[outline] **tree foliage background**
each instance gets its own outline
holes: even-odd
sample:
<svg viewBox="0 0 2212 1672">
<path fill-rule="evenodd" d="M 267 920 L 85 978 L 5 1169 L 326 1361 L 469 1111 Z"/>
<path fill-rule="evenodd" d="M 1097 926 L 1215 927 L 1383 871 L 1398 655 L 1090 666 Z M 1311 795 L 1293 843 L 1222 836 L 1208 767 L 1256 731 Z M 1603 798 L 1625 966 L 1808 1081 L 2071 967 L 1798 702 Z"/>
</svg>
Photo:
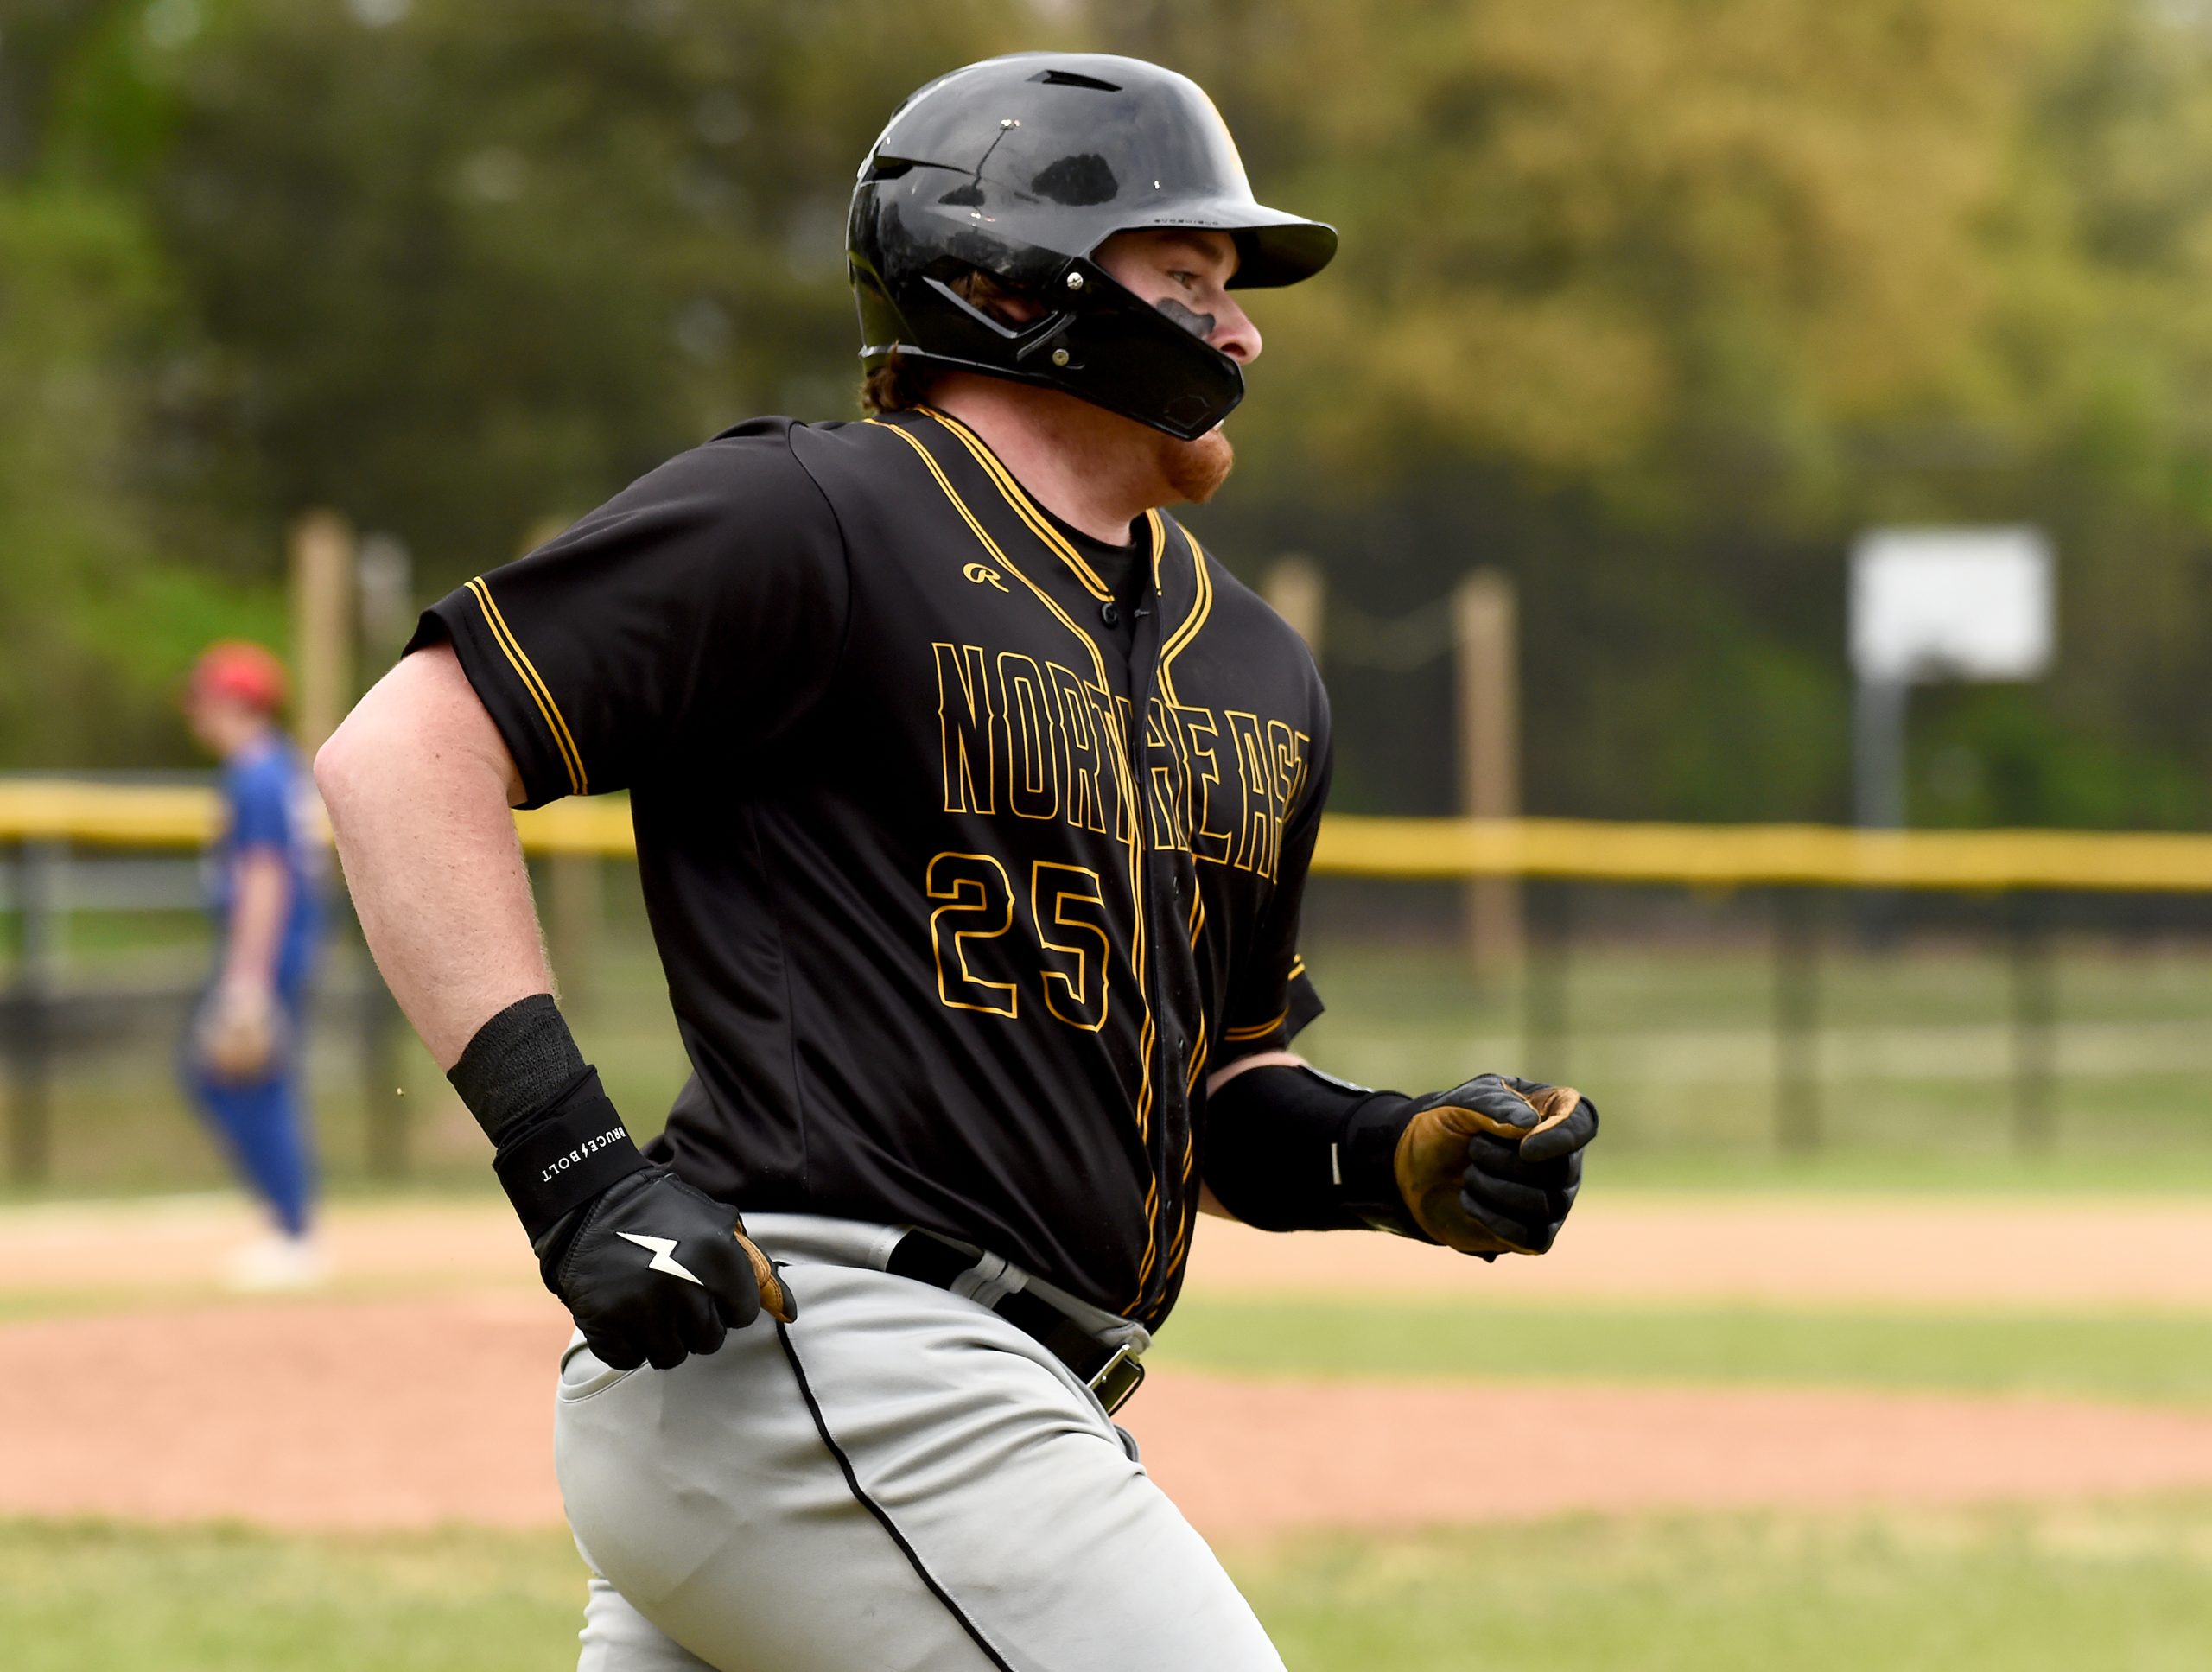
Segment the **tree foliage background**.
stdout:
<svg viewBox="0 0 2212 1672">
<path fill-rule="evenodd" d="M 1529 804 L 1548 812 L 1703 818 L 1841 817 L 1849 795 L 1842 577 L 1850 537 L 1877 522 L 2037 521 L 2061 550 L 2060 666 L 2037 686 L 1932 689 L 1916 699 L 1912 809 L 1921 822 L 2201 825 L 2212 798 L 2212 7 L 2199 0 L 943 0 L 925 9 L 834 0 L 0 0 L 0 766 L 149 764 L 185 759 L 168 694 L 198 644 L 226 631 L 282 638 L 282 532 L 303 507 L 328 505 L 406 544 L 425 597 L 512 553 L 545 518 L 577 513 L 669 453 L 755 410 L 849 416 L 855 343 L 840 240 L 852 168 L 897 99 L 929 76 L 986 54 L 1042 44 L 1135 51 L 1194 73 L 1231 119 L 1262 195 L 1338 223 L 1344 253 L 1321 281 L 1260 301 L 1268 349 L 1233 427 L 1242 462 L 1222 500 L 1192 520 L 1247 575 L 1284 550 L 1310 552 L 1331 578 L 1342 805 L 1411 812 L 1451 804 L 1448 676 L 1421 616 L 1474 564 L 1511 570 L 1522 593 Z"/>
</svg>

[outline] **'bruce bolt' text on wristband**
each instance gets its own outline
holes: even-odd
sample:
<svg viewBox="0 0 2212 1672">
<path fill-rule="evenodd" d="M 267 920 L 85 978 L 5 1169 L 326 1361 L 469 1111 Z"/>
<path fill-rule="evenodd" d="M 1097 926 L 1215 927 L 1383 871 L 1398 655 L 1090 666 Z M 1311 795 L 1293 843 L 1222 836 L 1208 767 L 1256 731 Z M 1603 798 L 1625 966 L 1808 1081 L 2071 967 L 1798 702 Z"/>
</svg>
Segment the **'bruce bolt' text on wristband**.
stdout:
<svg viewBox="0 0 2212 1672">
<path fill-rule="evenodd" d="M 554 1106 L 496 1152 L 493 1167 L 533 1244 L 567 1213 L 620 1179 L 650 1165 L 634 1144 L 594 1071 L 588 1071 Z"/>
</svg>

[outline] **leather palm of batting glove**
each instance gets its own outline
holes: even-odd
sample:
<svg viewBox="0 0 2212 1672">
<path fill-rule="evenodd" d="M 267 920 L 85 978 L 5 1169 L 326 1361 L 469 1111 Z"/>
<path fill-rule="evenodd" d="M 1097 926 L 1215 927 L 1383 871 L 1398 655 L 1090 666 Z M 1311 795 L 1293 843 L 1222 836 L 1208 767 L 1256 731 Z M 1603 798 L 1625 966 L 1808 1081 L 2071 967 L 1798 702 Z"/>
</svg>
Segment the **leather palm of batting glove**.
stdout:
<svg viewBox="0 0 2212 1672">
<path fill-rule="evenodd" d="M 1573 1089 L 1486 1073 L 1451 1090 L 1414 1100 L 1414 1114 L 1395 1148 L 1394 1174 L 1400 1192 L 1420 1229 L 1435 1240 L 1459 1251 L 1492 1258 L 1501 1251 L 1539 1256 L 1551 1248 L 1580 1190 L 1583 1149 L 1598 1133 L 1599 1111 Z"/>
<path fill-rule="evenodd" d="M 722 1345 L 728 1330 L 750 1325 L 763 1309 L 784 1323 L 796 1319 L 796 1303 L 769 1256 L 746 1235 L 740 1215 L 661 1167 L 651 1165 L 620 1178 L 588 1202 L 572 1210 L 532 1243 L 546 1287 L 565 1304 L 594 1355 L 613 1369 L 631 1370 L 644 1363 L 665 1370 L 692 1354 L 711 1354 Z"/>
</svg>

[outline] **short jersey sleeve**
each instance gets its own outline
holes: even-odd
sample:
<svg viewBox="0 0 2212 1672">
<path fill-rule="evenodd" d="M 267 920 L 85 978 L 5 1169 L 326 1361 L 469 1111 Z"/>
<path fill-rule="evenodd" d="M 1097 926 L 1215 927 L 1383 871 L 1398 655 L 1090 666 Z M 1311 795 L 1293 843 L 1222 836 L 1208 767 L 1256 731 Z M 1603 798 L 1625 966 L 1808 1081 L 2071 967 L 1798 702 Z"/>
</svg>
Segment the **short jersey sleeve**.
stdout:
<svg viewBox="0 0 2212 1672">
<path fill-rule="evenodd" d="M 741 427 L 662 466 L 535 552 L 473 580 L 426 612 L 408 649 L 448 640 L 520 769 L 528 804 L 631 786 L 687 761 L 703 740 L 725 754 L 767 743 L 800 717 L 824 689 L 842 648 L 850 606 L 842 538 L 827 500 L 791 452 L 787 420 L 766 420 Z"/>
<path fill-rule="evenodd" d="M 289 855 L 294 845 L 292 785 L 281 757 L 272 751 L 238 767 L 227 776 L 225 787 L 230 823 L 228 844 L 235 853 L 255 849 L 278 849 Z"/>
<path fill-rule="evenodd" d="M 1298 947 L 1304 893 L 1333 767 L 1325 722 L 1313 757 L 1314 762 L 1286 820 L 1279 875 L 1249 945 L 1230 973 L 1216 1065 L 1258 1052 L 1282 1049 L 1325 1008 Z"/>
</svg>

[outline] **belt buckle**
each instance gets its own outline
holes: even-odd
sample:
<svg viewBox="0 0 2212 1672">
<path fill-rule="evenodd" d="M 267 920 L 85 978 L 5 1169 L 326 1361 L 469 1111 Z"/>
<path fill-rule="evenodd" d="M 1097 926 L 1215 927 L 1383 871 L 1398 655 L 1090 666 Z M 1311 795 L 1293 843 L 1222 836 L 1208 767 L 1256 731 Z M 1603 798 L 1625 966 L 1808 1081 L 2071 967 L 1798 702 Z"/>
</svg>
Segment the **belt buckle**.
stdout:
<svg viewBox="0 0 2212 1672">
<path fill-rule="evenodd" d="M 1110 1417 L 1136 1392 L 1145 1377 L 1146 1369 L 1126 1341 L 1117 1347 L 1102 1369 L 1086 1383 Z"/>
</svg>

